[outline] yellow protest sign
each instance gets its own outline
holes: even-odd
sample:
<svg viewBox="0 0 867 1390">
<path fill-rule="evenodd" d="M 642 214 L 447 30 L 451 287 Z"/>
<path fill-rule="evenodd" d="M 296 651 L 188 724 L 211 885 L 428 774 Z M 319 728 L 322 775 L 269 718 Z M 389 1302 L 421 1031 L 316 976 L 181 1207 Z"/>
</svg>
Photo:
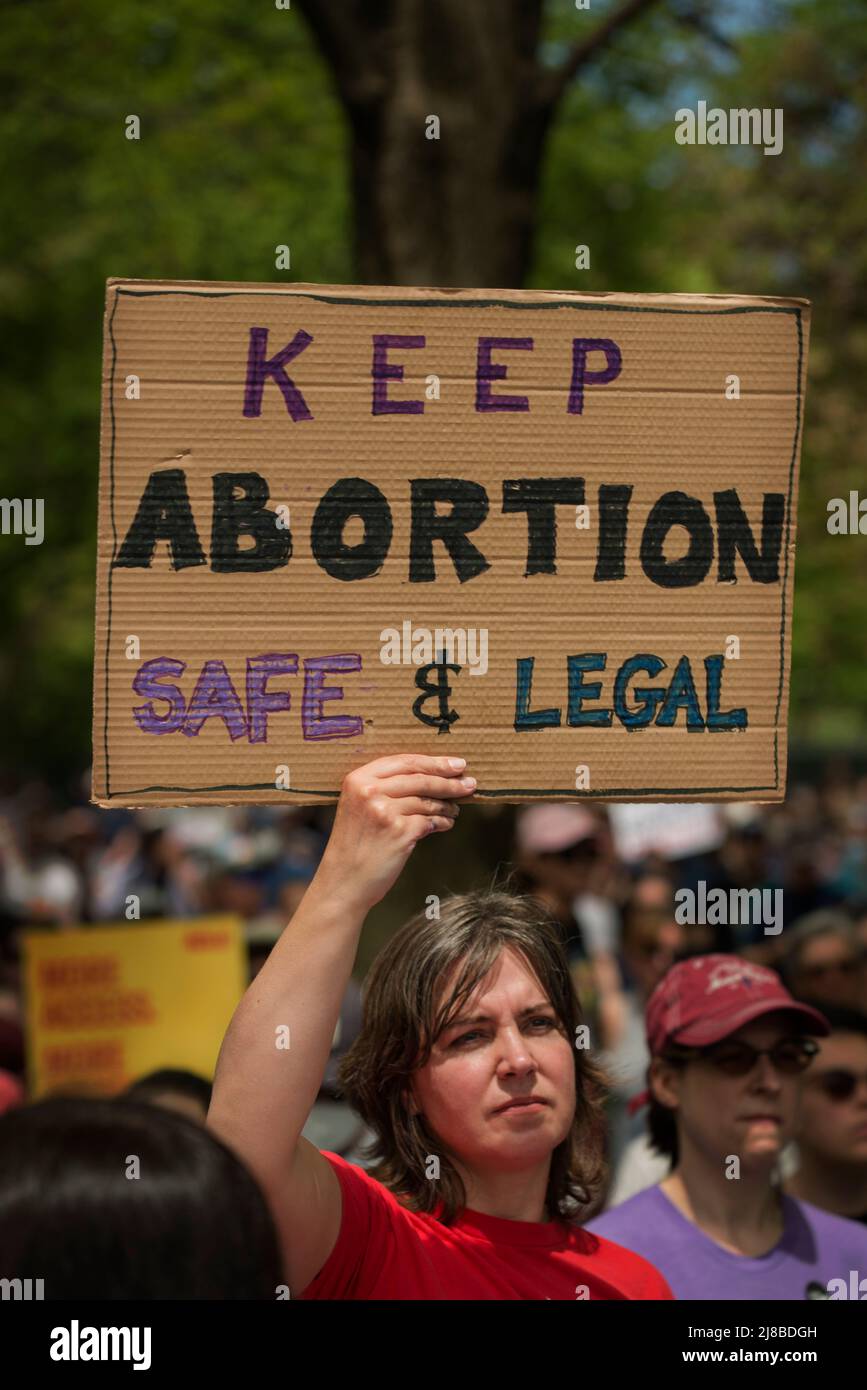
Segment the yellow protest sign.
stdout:
<svg viewBox="0 0 867 1390">
<path fill-rule="evenodd" d="M 211 1078 L 224 1032 L 246 984 L 244 945 L 240 922 L 230 916 L 99 927 L 84 926 L 65 931 L 29 930 L 24 935 L 28 1070 L 31 1096 L 38 1097 L 57 1091 L 80 1090 L 111 1095 L 150 1070 L 165 1067 L 185 1068 Z"/>
</svg>

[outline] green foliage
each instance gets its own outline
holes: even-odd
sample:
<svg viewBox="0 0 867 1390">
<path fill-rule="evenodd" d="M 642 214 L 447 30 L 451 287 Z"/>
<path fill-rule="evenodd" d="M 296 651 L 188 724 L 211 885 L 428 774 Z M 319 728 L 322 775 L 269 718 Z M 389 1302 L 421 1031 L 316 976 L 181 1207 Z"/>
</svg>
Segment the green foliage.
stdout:
<svg viewBox="0 0 867 1390">
<path fill-rule="evenodd" d="M 724 32 L 736 44 L 737 55 L 674 23 L 668 11 L 633 29 L 595 66 L 592 78 L 573 87 L 549 147 L 533 283 L 544 287 L 792 295 L 812 300 L 813 315 L 799 507 L 792 661 L 791 730 L 809 741 L 846 744 L 864 738 L 867 678 L 863 653 L 867 605 L 865 540 L 827 534 L 827 502 L 857 489 L 867 497 L 867 396 L 867 188 L 860 172 L 867 168 L 867 31 L 861 0 L 800 0 L 768 6 L 744 6 Z M 784 148 L 777 157 L 741 147 L 678 146 L 674 140 L 674 112 L 703 98 L 710 106 L 784 109 Z M 579 33 L 588 16 L 561 0 L 550 11 L 554 47 Z M 591 245 L 591 271 L 575 270 L 573 247 L 581 242 Z M 710 6 L 714 14 L 737 8 Z"/>
<path fill-rule="evenodd" d="M 46 498 L 46 542 L 38 548 L 6 536 L 0 545 L 5 624 L 0 666 L 0 708 L 11 762 L 63 772 L 82 767 L 89 751 L 99 392 L 104 283 L 107 276 L 341 282 L 352 280 L 346 128 L 326 69 L 298 12 L 223 0 L 103 5 L 85 0 L 74 8 L 38 3 L 7 6 L 1 67 L 0 166 L 5 208 L 0 233 L 0 309 L 5 366 L 0 413 L 6 433 L 0 469 L 0 495 Z M 678 3 L 653 8 L 581 73 L 557 115 L 543 172 L 532 284 L 552 288 L 755 292 L 804 295 L 815 302 L 801 499 L 793 662 L 793 729 L 814 737 L 849 738 L 867 701 L 863 656 L 864 540 L 826 534 L 826 501 L 859 485 L 864 493 L 867 243 L 865 120 L 867 33 L 859 0 L 724 6 L 737 56 L 677 19 Z M 700 99 L 724 106 L 784 107 L 785 151 L 774 159 L 754 150 L 676 146 L 673 112 Z M 548 0 L 543 57 L 552 64 L 606 12 L 602 4 L 577 12 L 569 0 Z M 275 270 L 275 246 L 291 246 L 292 271 Z M 591 270 L 575 270 L 574 247 L 591 246 Z M 129 114 L 141 119 L 141 140 L 124 138 Z"/>
<path fill-rule="evenodd" d="M 299 13 L 261 5 L 244 10 L 231 0 L 104 5 L 88 0 L 73 8 L 35 3 L 6 9 L 0 82 L 5 95 L 0 121 L 0 172 L 5 204 L 0 237 L 0 311 L 5 365 L 0 412 L 5 428 L 0 494 L 44 497 L 46 534 L 43 546 L 25 546 L 22 538 L 3 537 L 0 558 L 5 623 L 0 669 L 0 705 L 9 755 L 22 766 L 66 772 L 84 766 L 89 755 L 102 317 L 106 277 L 115 276 L 191 279 L 344 281 L 350 278 L 345 132 L 335 95 Z M 275 270 L 275 246 L 290 245 L 292 272 Z M 141 139 L 126 139 L 126 117 L 140 117 Z"/>
</svg>

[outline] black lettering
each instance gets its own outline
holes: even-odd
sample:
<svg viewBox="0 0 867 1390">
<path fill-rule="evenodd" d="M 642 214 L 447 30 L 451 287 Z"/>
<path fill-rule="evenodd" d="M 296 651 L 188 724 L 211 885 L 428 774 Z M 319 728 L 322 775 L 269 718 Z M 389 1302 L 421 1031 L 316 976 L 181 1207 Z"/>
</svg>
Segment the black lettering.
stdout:
<svg viewBox="0 0 867 1390">
<path fill-rule="evenodd" d="M 713 533 L 711 521 L 705 509 L 698 500 L 678 491 L 672 491 L 661 496 L 649 513 L 642 538 L 640 556 L 642 566 L 649 579 L 661 587 L 672 588 L 688 587 L 701 583 L 709 571 L 713 557 Z M 687 554 L 675 561 L 667 562 L 664 555 L 664 546 L 667 535 L 673 526 L 682 526 L 689 532 L 690 542 Z"/>
<path fill-rule="evenodd" d="M 311 547 L 315 560 L 331 577 L 347 582 L 367 578 L 379 572 L 388 553 L 393 533 L 392 515 L 386 498 L 378 488 L 363 478 L 351 477 L 338 480 L 322 497 L 315 512 L 311 528 Z M 347 521 L 354 516 L 361 517 L 365 530 L 364 540 L 351 547 L 343 542 L 343 532 Z"/>
<path fill-rule="evenodd" d="M 741 555 L 750 578 L 756 582 L 768 584 L 777 582 L 779 578 L 779 563 L 785 514 L 785 497 L 781 493 L 764 493 L 761 535 L 761 552 L 757 550 L 749 522 L 744 512 L 736 488 L 714 493 L 718 535 L 718 577 L 720 582 L 736 582 L 735 552 Z"/>
<path fill-rule="evenodd" d="M 269 497 L 268 484 L 262 476 L 254 472 L 225 473 L 213 475 L 213 510 L 211 544 L 211 562 L 213 571 L 221 573 L 269 571 L 286 564 L 293 551 L 290 529 L 277 527 L 277 514 L 264 506 Z M 241 534 L 255 537 L 255 546 L 239 550 L 238 543 Z M 240 488 L 245 489 L 245 495 L 236 498 L 235 491 Z"/>
<path fill-rule="evenodd" d="M 625 574 L 625 553 L 629 506 L 633 488 L 627 485 L 601 485 L 599 489 L 599 528 L 597 558 L 594 581 L 607 581 L 624 579 Z"/>
<path fill-rule="evenodd" d="M 147 567 L 151 565 L 157 541 L 166 540 L 169 544 L 172 565 L 175 570 L 206 563 L 191 510 L 184 471 L 179 468 L 151 473 L 135 516 L 113 565 L 120 567 Z"/>
<path fill-rule="evenodd" d="M 503 513 L 526 511 L 528 523 L 528 540 L 526 576 L 537 573 L 556 573 L 556 522 L 555 505 L 560 504 L 582 504 L 584 500 L 584 479 L 579 477 L 507 480 L 503 481 Z"/>
<path fill-rule="evenodd" d="M 412 516 L 409 577 L 411 582 L 433 582 L 436 578 L 433 554 L 433 540 L 440 540 L 445 545 L 454 564 L 459 581 L 463 583 L 491 567 L 482 554 L 467 538 L 466 533 L 477 528 L 486 518 L 489 508 L 487 492 L 482 486 L 467 480 L 453 478 L 411 479 Z M 452 503 L 452 511 L 446 516 L 436 515 L 435 506 L 440 501 Z"/>
</svg>

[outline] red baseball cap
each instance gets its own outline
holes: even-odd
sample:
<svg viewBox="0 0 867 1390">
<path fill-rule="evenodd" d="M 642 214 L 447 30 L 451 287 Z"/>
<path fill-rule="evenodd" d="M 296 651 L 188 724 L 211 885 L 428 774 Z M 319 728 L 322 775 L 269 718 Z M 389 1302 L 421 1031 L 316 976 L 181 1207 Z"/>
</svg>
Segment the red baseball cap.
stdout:
<svg viewBox="0 0 867 1390">
<path fill-rule="evenodd" d="M 734 955 L 712 954 L 690 958 L 674 965 L 661 980 L 648 1001 L 646 1012 L 647 1041 L 651 1055 L 659 1055 L 670 1041 L 688 1047 L 703 1047 L 720 1041 L 751 1021 L 773 1012 L 783 1011 L 797 1015 L 806 1033 L 824 1036 L 831 1031 L 829 1023 L 819 1011 L 795 1000 L 774 971 Z"/>
</svg>

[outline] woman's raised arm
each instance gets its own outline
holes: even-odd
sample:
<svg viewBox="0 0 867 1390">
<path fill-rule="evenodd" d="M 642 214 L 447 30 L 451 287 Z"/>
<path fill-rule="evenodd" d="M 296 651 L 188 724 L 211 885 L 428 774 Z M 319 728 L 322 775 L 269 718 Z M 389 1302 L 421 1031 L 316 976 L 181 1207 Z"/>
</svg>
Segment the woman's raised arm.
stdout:
<svg viewBox="0 0 867 1390">
<path fill-rule="evenodd" d="M 381 758 L 353 771 L 344 779 L 332 830 L 319 867 L 293 917 L 235 1011 L 221 1048 L 207 1124 L 245 1160 L 265 1191 L 279 1229 L 290 1292 L 301 1293 L 328 1258 L 339 1234 L 341 1215 L 340 1185 L 329 1163 L 301 1135 L 324 1075 L 335 1029 L 366 915 L 395 882 L 415 844 L 431 832 L 450 829 L 459 810 L 455 799 L 471 796 L 475 783 L 466 786 L 463 760 L 408 754 Z"/>
</svg>

